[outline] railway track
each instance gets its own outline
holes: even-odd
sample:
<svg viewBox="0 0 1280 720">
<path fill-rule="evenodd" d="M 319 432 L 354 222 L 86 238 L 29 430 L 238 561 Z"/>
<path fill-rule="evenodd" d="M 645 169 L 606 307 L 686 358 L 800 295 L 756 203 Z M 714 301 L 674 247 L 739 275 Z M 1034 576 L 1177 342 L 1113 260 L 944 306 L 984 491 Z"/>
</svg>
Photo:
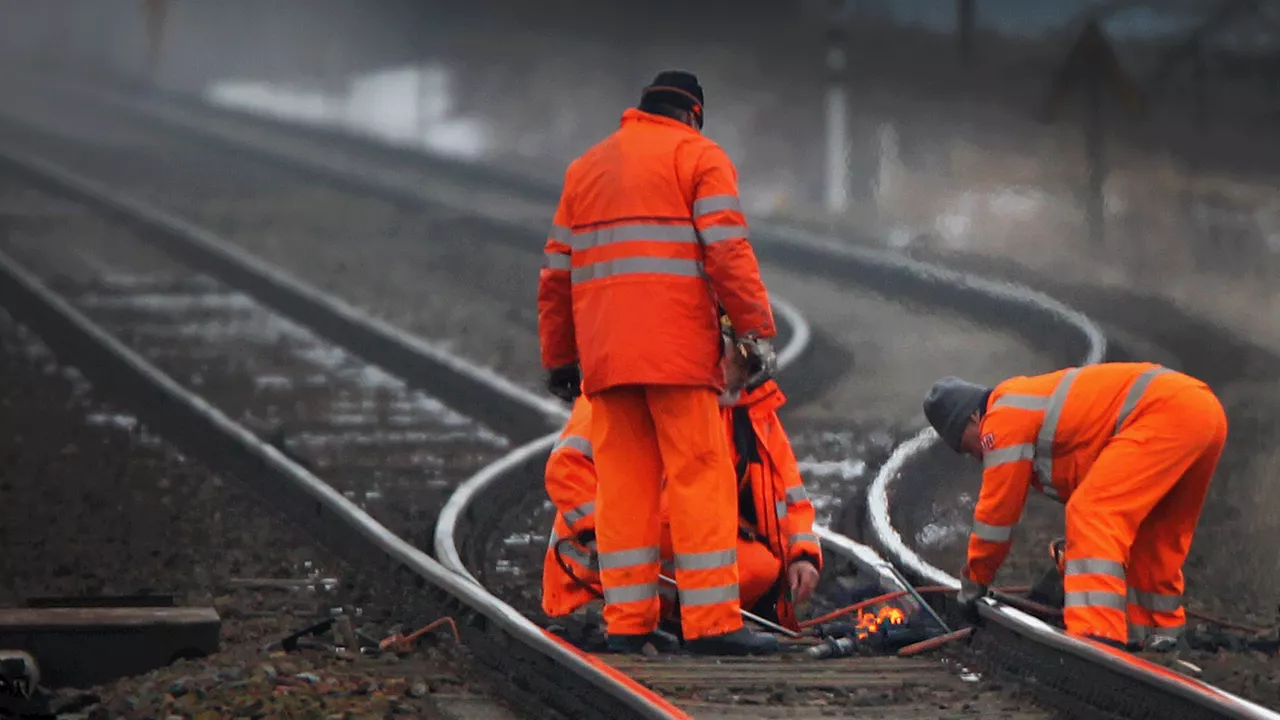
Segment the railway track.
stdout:
<svg viewBox="0 0 1280 720">
<path fill-rule="evenodd" d="M 1084 332 L 1084 341 L 1061 331 L 1063 327 L 1088 328 L 1061 306 L 1055 307 L 1027 293 L 1000 288 L 919 266 L 869 254 L 852 253 L 825 246 L 820 238 L 807 237 L 801 245 L 793 245 L 788 253 L 803 262 L 811 252 L 810 263 L 826 256 L 826 267 L 836 265 L 844 272 L 873 278 L 875 284 L 893 288 L 905 295 L 933 299 L 943 296 L 963 305 L 997 307 L 1010 325 L 1020 326 L 1030 334 L 1049 340 L 1056 347 L 1078 348 L 1083 343 L 1091 356 L 1100 352 L 1096 337 Z M 1063 648 L 1057 640 L 1041 633 L 1007 608 L 995 607 L 987 614 L 992 624 L 1015 635 L 1024 646 L 1019 649 L 1052 675 L 1063 676 L 1063 670 L 1051 667 L 1056 663 L 1062 663 L 1067 656 L 1082 658 L 1085 671 L 1123 680 L 1117 689 L 1130 695 L 1141 695 L 1143 699 L 1164 698 L 1166 707 L 1171 697 L 1175 703 L 1203 704 L 1207 702 L 1230 703 L 1230 699 L 1187 690 L 1193 684 L 1171 680 L 1162 685 L 1145 669 L 1117 672 L 1091 648 Z M 865 573 L 885 572 L 886 567 L 868 548 L 828 532 L 825 539 L 833 553 L 843 556 Z M 485 488 L 513 486 L 510 477 L 515 476 L 527 494 L 527 477 L 519 478 L 521 463 L 507 458 L 499 462 L 498 469 L 487 469 L 479 474 Z M 522 457 L 525 474 L 538 464 L 538 452 L 535 445 L 516 450 L 516 458 Z M 1141 708 L 1126 716 L 1142 717 L 1160 707 L 1160 702 L 1147 702 L 1145 711 Z M 64 190 L 76 189 L 64 174 L 56 184 Z M 520 402 L 529 404 L 530 398 L 526 394 L 516 399 L 506 398 L 511 407 Z M 45 170 L 37 173 L 49 181 L 48 167 L 34 168 L 28 163 L 25 170 Z M 545 406 L 535 403 L 535 414 L 549 415 Z M 468 506 L 454 513 L 457 518 L 465 520 Z M 115 203 L 114 211 L 121 216 L 131 214 L 122 210 L 119 203 Z M 86 200 L 85 186 L 82 182 L 76 194 Z M 1058 331 L 1044 326 L 1046 320 L 1057 322 Z M 96 202 L 101 208 L 111 204 L 99 197 Z M 437 541 L 444 526 L 443 520 L 437 528 Z M 1233 709 L 1237 713 L 1244 712 L 1242 705 Z M 479 492 L 473 492 L 471 498 L 479 497 Z M 466 588 L 476 593 L 475 585 Z M 1035 646 L 1030 651 L 1024 645 L 1028 644 Z M 1247 712 L 1236 716 L 1250 717 Z M 581 658 L 576 663 L 581 670 Z"/>
</svg>

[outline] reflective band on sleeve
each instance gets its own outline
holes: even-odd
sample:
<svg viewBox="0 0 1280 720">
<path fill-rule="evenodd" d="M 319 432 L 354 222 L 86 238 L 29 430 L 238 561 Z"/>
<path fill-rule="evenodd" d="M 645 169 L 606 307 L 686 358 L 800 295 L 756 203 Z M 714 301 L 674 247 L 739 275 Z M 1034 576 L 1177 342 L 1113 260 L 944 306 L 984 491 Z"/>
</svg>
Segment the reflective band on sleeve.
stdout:
<svg viewBox="0 0 1280 720">
<path fill-rule="evenodd" d="M 602 278 L 633 274 L 659 274 L 695 278 L 703 277 L 702 262 L 684 259 L 633 257 L 598 262 L 572 269 L 571 274 L 572 283 L 580 283 Z"/>
<path fill-rule="evenodd" d="M 791 503 L 798 503 L 809 498 L 806 488 L 802 485 L 797 485 L 787 489 L 785 493 L 787 501 Z"/>
<path fill-rule="evenodd" d="M 571 559 L 581 566 L 594 571 L 599 571 L 598 557 L 595 552 L 585 551 L 575 543 L 569 542 L 560 545 L 559 549 L 561 556 Z"/>
<path fill-rule="evenodd" d="M 1128 597 L 1130 602 L 1150 611 L 1155 612 L 1165 612 L 1170 613 L 1175 612 L 1182 607 L 1182 599 L 1181 595 L 1162 594 L 1143 591 L 1129 588 Z"/>
<path fill-rule="evenodd" d="M 553 447 L 552 452 L 567 448 L 577 450 L 587 457 L 591 459 L 593 451 L 592 445 L 589 439 L 578 435 L 568 435 L 559 439 Z"/>
<path fill-rule="evenodd" d="M 629 223 L 611 227 L 575 233 L 572 237 L 572 246 L 574 250 L 583 250 L 622 242 L 637 241 L 697 243 L 698 239 L 697 230 L 690 224 L 681 224 Z"/>
<path fill-rule="evenodd" d="M 1035 449 L 1032 444 L 1026 443 L 988 450 L 983 453 L 983 464 L 984 470 L 993 468 L 1004 464 L 1035 459 Z"/>
<path fill-rule="evenodd" d="M 645 601 L 658 597 L 658 582 L 652 582 L 612 587 L 604 587 L 603 592 L 605 603 L 610 604 Z"/>
<path fill-rule="evenodd" d="M 1008 407 L 1016 409 L 1040 411 L 1047 408 L 1049 401 L 1049 397 L 1023 394 L 1016 394 L 1010 393 L 1002 396 L 996 400 L 992 407 Z"/>
<path fill-rule="evenodd" d="M 1010 540 L 1014 526 L 1004 526 L 990 525 L 974 519 L 972 531 L 974 535 L 983 540 L 991 542 L 1005 542 Z"/>
<path fill-rule="evenodd" d="M 715 569 L 735 565 L 737 561 L 736 549 L 684 554 L 675 554 L 674 559 L 676 569 L 681 571 L 704 570 Z"/>
<path fill-rule="evenodd" d="M 699 231 L 699 235 L 704 243 L 711 244 L 727 240 L 740 238 L 745 239 L 748 235 L 746 226 L 713 226 Z"/>
<path fill-rule="evenodd" d="M 726 210 L 733 210 L 741 212 L 740 199 L 735 195 L 723 194 L 703 197 L 695 200 L 692 207 L 693 215 L 696 218 L 715 212 Z"/>
<path fill-rule="evenodd" d="M 682 607 L 692 607 L 716 604 L 739 599 L 739 587 L 737 583 L 732 584 L 702 589 L 686 589 L 680 588 L 678 592 L 679 600 Z"/>
<path fill-rule="evenodd" d="M 608 570 L 659 562 L 659 548 L 655 546 L 605 553 L 600 553 L 600 568 Z"/>
<path fill-rule="evenodd" d="M 1064 607 L 1068 608 L 1077 607 L 1103 607 L 1125 612 L 1126 608 L 1125 595 L 1118 593 L 1103 591 L 1078 591 L 1065 593 L 1065 600 Z"/>
<path fill-rule="evenodd" d="M 545 252 L 543 267 L 552 270 L 571 270 L 571 258 L 569 254 L 552 252 Z"/>
<path fill-rule="evenodd" d="M 801 533 L 793 533 L 788 538 L 788 542 L 791 544 L 802 542 L 811 542 L 819 545 L 819 540 L 816 534 L 812 533 Z"/>
<path fill-rule="evenodd" d="M 1067 560 L 1064 575 L 1102 574 L 1117 578 L 1123 581 L 1126 577 L 1124 564 L 1114 560 L 1101 558 L 1079 558 Z"/>
<path fill-rule="evenodd" d="M 1118 433 L 1123 425 L 1138 403 L 1153 379 L 1157 376 L 1171 371 L 1163 367 L 1157 367 L 1148 370 L 1139 375 L 1131 386 L 1126 395 L 1118 414 L 1113 433 Z"/>
<path fill-rule="evenodd" d="M 554 223 L 548 237 L 552 240 L 563 243 L 567 245 L 571 245 L 573 240 L 573 233 L 570 228 Z"/>
<path fill-rule="evenodd" d="M 1035 451 L 1035 469 L 1045 487 L 1051 487 L 1053 479 L 1053 444 L 1057 429 L 1070 388 L 1079 372 L 1079 368 L 1073 368 L 1065 373 L 1056 386 L 1050 398 L 1036 442 Z"/>
<path fill-rule="evenodd" d="M 594 512 L 594 501 L 588 501 L 568 511 L 564 512 L 563 516 L 566 522 L 573 525 Z"/>
<path fill-rule="evenodd" d="M 775 508 L 776 514 L 779 519 L 784 518 L 788 516 L 788 506 L 786 501 L 779 500 L 775 502 Z"/>
</svg>

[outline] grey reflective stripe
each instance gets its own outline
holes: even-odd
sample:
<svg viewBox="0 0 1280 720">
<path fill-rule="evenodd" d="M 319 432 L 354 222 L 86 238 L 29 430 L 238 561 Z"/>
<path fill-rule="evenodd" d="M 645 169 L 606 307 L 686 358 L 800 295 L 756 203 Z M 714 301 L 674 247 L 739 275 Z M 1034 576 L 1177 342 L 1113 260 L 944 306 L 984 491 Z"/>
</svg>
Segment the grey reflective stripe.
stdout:
<svg viewBox="0 0 1280 720">
<path fill-rule="evenodd" d="M 1118 433 L 1123 425 L 1138 403 L 1153 379 L 1157 376 L 1171 371 L 1163 367 L 1157 367 L 1148 370 L 1139 375 L 1131 386 L 1126 395 L 1118 414 L 1113 433 Z"/>
<path fill-rule="evenodd" d="M 1004 464 L 1026 460 L 1033 460 L 1035 456 L 1035 449 L 1032 444 L 1026 443 L 991 450 L 983 452 L 983 463 L 984 471 Z"/>
<path fill-rule="evenodd" d="M 611 587 L 606 586 L 603 590 L 605 604 L 612 604 L 643 601 L 657 598 L 659 589 L 657 581 L 637 584 Z"/>
<path fill-rule="evenodd" d="M 1010 540 L 1014 526 L 1004 526 L 990 525 L 974 519 L 972 531 L 980 539 L 992 542 L 1005 542 Z"/>
<path fill-rule="evenodd" d="M 1144 642 L 1151 633 L 1151 629 L 1149 626 L 1130 623 L 1128 636 L 1129 642 L 1135 644 Z"/>
<path fill-rule="evenodd" d="M 1158 637 L 1167 637 L 1177 639 L 1182 635 L 1185 629 L 1184 625 L 1180 624 L 1175 626 L 1159 627 L 1150 628 L 1150 635 Z"/>
<path fill-rule="evenodd" d="M 785 495 L 788 502 L 793 503 L 797 503 L 808 499 L 807 489 L 802 485 L 798 485 L 787 489 Z"/>
<path fill-rule="evenodd" d="M 1065 593 L 1065 607 L 1103 607 L 1113 609 L 1123 613 L 1126 609 L 1125 595 L 1119 593 L 1104 591 L 1078 591 Z"/>
<path fill-rule="evenodd" d="M 605 553 L 600 553 L 600 565 L 602 569 L 615 569 L 659 562 L 659 548 L 655 546 Z"/>
<path fill-rule="evenodd" d="M 574 236 L 570 228 L 554 223 L 548 237 L 553 240 L 567 244 L 571 244 Z"/>
<path fill-rule="evenodd" d="M 592 457 L 593 450 L 592 445 L 589 439 L 578 435 L 567 435 L 560 438 L 554 446 L 552 452 L 567 448 L 578 450 L 588 458 Z"/>
<path fill-rule="evenodd" d="M 574 233 L 572 237 L 572 245 L 575 250 L 582 250 L 621 242 L 638 241 L 675 242 L 696 243 L 699 235 L 692 224 L 678 224 L 672 225 L 648 223 L 636 223 Z"/>
<path fill-rule="evenodd" d="M 544 260 L 543 267 L 548 269 L 557 270 L 571 270 L 571 258 L 569 254 L 565 253 L 558 253 L 548 251 L 544 253 Z"/>
<path fill-rule="evenodd" d="M 1052 486 L 1054 460 L 1053 455 L 1053 443 L 1069 390 L 1079 372 L 1079 367 L 1067 371 L 1057 384 L 1050 398 L 1036 442 L 1035 453 L 1035 469 L 1045 487 Z"/>
<path fill-rule="evenodd" d="M 816 534 L 812 533 L 805 533 L 793 533 L 788 538 L 788 542 L 792 544 L 800 542 L 811 542 L 818 544 L 819 540 Z"/>
<path fill-rule="evenodd" d="M 684 554 L 677 553 L 674 557 L 676 569 L 682 571 L 707 570 L 731 566 L 736 564 L 737 560 L 736 549 Z"/>
<path fill-rule="evenodd" d="M 1152 612 L 1162 612 L 1173 613 L 1182 607 L 1182 596 L 1149 592 L 1129 588 L 1128 598 L 1130 602 Z"/>
<path fill-rule="evenodd" d="M 594 501 L 589 501 L 576 507 L 564 512 L 563 517 L 568 524 L 573 525 L 590 515 L 594 512 Z"/>
<path fill-rule="evenodd" d="M 788 507 L 786 501 L 779 500 L 775 502 L 775 506 L 776 516 L 780 519 L 788 516 Z"/>
<path fill-rule="evenodd" d="M 577 545 L 573 543 L 565 543 L 560 546 L 560 554 L 564 557 L 570 558 L 582 566 L 594 570 L 598 571 L 599 567 L 597 554 L 593 552 L 585 552 Z"/>
<path fill-rule="evenodd" d="M 737 583 L 702 589 L 686 589 L 680 588 L 678 592 L 679 600 L 682 607 L 693 607 L 728 602 L 739 598 L 739 587 Z"/>
<path fill-rule="evenodd" d="M 712 226 L 699 231 L 699 236 L 705 244 L 710 244 L 732 239 L 741 238 L 745 239 L 748 234 L 747 227 L 739 225 L 732 226 Z"/>
<path fill-rule="evenodd" d="M 1045 410 L 1048 406 L 1049 398 L 1042 396 L 1010 393 L 1002 396 L 996 400 L 992 407 L 1008 407 L 1016 409 L 1029 410 Z"/>
<path fill-rule="evenodd" d="M 551 549 L 560 538 L 556 532 L 553 528 L 549 535 L 548 548 Z"/>
<path fill-rule="evenodd" d="M 1124 565 L 1118 561 L 1101 558 L 1080 558 L 1068 560 L 1065 564 L 1065 575 L 1100 574 L 1117 578 L 1123 581 L 1126 577 Z"/>
<path fill-rule="evenodd" d="M 739 199 L 736 195 L 723 194 L 703 197 L 695 200 L 692 207 L 694 219 L 715 212 L 726 210 L 733 210 L 741 212 L 741 207 Z"/>
<path fill-rule="evenodd" d="M 613 276 L 633 274 L 661 274 L 695 278 L 703 277 L 703 267 L 700 261 L 684 259 L 633 257 L 598 262 L 571 269 L 571 283 L 578 283 Z"/>
</svg>

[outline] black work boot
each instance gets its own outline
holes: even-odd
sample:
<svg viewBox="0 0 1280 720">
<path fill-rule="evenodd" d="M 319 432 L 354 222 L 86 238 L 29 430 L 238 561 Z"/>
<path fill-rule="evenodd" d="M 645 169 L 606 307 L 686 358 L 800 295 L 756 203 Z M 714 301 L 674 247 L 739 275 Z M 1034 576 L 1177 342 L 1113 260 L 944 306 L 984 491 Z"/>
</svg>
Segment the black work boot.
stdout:
<svg viewBox="0 0 1280 720">
<path fill-rule="evenodd" d="M 706 655 L 730 655 L 737 656 L 774 653 L 779 649 L 777 638 L 771 634 L 757 633 L 745 627 L 732 632 L 719 635 L 708 636 L 686 641 L 685 648 L 692 653 Z"/>
<path fill-rule="evenodd" d="M 661 630 L 656 630 L 646 634 L 607 634 L 607 648 L 610 653 L 637 654 L 643 653 L 645 644 L 652 644 L 656 651 L 667 653 L 674 652 L 679 649 L 679 640 L 671 634 Z"/>
</svg>

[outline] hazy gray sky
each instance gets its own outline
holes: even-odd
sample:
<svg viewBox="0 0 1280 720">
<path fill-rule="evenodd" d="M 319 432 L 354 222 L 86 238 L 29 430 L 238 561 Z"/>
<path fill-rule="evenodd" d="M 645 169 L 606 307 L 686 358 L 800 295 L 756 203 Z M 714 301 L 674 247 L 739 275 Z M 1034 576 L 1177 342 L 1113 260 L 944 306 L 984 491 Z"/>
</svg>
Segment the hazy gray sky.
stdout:
<svg viewBox="0 0 1280 720">
<path fill-rule="evenodd" d="M 979 17 L 982 26 L 1013 34 L 1038 34 L 1061 27 L 1072 18 L 1090 6 L 1097 5 L 1100 0 L 978 0 Z M 1107 24 L 1107 31 L 1114 36 L 1160 34 L 1184 28 L 1189 23 L 1186 15 L 1163 13 L 1162 17 L 1147 9 L 1135 9 L 1119 14 Z M 887 0 L 886 5 L 899 21 L 919 23 L 940 29 L 954 28 L 956 7 L 953 0 Z M 1206 2 L 1204 6 L 1211 9 L 1213 2 Z"/>
</svg>

